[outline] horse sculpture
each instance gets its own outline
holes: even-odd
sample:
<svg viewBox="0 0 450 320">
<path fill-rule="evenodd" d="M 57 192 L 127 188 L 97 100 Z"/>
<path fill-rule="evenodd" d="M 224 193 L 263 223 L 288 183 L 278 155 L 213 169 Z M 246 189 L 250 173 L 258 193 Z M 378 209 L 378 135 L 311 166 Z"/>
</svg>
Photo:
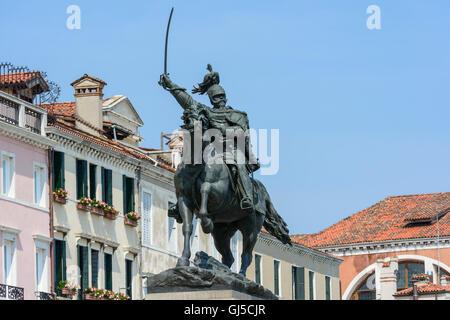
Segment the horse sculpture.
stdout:
<svg viewBox="0 0 450 320">
<path fill-rule="evenodd" d="M 183 161 L 179 164 L 174 178 L 177 200 L 177 204 L 169 210 L 169 216 L 176 218 L 178 222 L 183 224 L 184 245 L 182 254 L 177 262 L 177 266 L 189 266 L 191 254 L 190 240 L 193 229 L 193 222 L 194 214 L 200 219 L 203 232 L 207 234 L 211 232 L 217 251 L 222 255 L 222 263 L 229 267 L 235 262 L 230 246 L 231 238 L 239 229 L 243 238 L 243 245 L 241 257 L 241 265 L 239 273 L 245 276 L 246 271 L 252 260 L 252 253 L 262 226 L 271 234 L 285 244 L 291 244 L 286 223 L 278 214 L 273 205 L 266 189 L 260 181 L 252 179 L 254 188 L 253 193 L 254 210 L 250 211 L 241 209 L 235 178 L 232 172 L 224 161 L 217 160 L 213 163 L 203 160 L 200 164 L 195 164 L 192 157 L 188 159 L 183 154 Z M 193 100 L 180 88 L 171 82 L 167 75 L 162 75 L 160 83 L 166 90 L 182 92 L 183 97 L 175 96 L 182 106 L 186 106 L 184 116 L 185 127 L 184 135 L 189 134 L 188 139 L 184 138 L 184 149 L 195 150 L 194 143 L 194 130 L 192 123 L 203 120 L 208 123 L 207 117 Z M 202 146 L 203 153 L 208 147 L 208 153 L 215 153 L 214 144 L 208 139 L 203 139 Z M 208 129 L 207 124 L 202 130 Z M 209 108 L 201 104 L 202 108 Z"/>
</svg>

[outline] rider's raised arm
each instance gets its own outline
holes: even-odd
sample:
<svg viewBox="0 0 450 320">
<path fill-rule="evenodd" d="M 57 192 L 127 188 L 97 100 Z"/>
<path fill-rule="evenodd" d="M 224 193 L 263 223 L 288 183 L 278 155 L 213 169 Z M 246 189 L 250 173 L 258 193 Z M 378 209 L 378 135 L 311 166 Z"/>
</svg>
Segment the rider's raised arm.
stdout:
<svg viewBox="0 0 450 320">
<path fill-rule="evenodd" d="M 172 94 L 183 109 L 191 108 L 195 106 L 199 104 L 187 93 L 186 94 L 186 89 L 179 87 L 177 84 L 173 83 L 167 75 L 162 75 L 159 84 L 164 87 L 163 88 L 167 90 Z"/>
</svg>

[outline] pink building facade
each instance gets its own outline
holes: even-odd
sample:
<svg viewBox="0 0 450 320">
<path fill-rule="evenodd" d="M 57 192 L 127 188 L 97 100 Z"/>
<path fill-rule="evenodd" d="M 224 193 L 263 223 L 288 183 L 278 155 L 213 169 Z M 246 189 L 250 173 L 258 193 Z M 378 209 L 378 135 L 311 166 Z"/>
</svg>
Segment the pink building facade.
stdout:
<svg viewBox="0 0 450 320">
<path fill-rule="evenodd" d="M 25 101 L 0 91 L 0 245 L 0 299 L 22 300 L 48 299 L 51 291 L 51 247 L 49 199 L 48 150 L 51 145 L 51 141 L 45 137 L 44 128 L 47 122 L 47 116 L 45 111 Z"/>
</svg>

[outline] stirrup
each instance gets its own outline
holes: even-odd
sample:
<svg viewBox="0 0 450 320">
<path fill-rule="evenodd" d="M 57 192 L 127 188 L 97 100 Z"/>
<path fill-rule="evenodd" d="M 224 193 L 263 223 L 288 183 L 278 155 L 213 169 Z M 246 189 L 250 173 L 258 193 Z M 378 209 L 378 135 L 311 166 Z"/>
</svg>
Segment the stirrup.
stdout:
<svg viewBox="0 0 450 320">
<path fill-rule="evenodd" d="M 242 210 L 248 210 L 253 209 L 253 204 L 250 198 L 246 197 L 247 198 L 242 198 L 240 202 L 240 206 Z M 248 205 L 247 203 L 245 207 L 244 201 L 248 203 Z"/>
</svg>

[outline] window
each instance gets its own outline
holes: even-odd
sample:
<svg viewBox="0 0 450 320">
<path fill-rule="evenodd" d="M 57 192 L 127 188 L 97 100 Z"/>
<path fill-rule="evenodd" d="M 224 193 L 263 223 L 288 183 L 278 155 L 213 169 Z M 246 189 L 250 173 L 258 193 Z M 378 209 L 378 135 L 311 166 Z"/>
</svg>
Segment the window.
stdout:
<svg viewBox="0 0 450 320">
<path fill-rule="evenodd" d="M 325 299 L 327 300 L 331 300 L 331 278 L 329 276 L 325 276 Z"/>
<path fill-rule="evenodd" d="M 304 281 L 305 276 L 304 269 L 303 267 L 299 267 L 293 266 L 292 269 L 292 276 L 293 296 L 294 300 L 305 300 L 305 285 Z"/>
<path fill-rule="evenodd" d="M 89 285 L 89 280 L 88 267 L 89 269 L 88 260 L 88 247 L 84 246 L 78 245 L 78 265 L 80 272 L 80 282 L 79 284 L 81 288 L 80 291 L 80 297 L 84 291 L 84 289 L 88 287 Z"/>
<path fill-rule="evenodd" d="M 47 283 L 48 282 L 47 271 L 46 262 L 47 254 L 47 250 L 41 247 L 36 247 L 36 257 L 35 261 L 36 265 L 35 267 L 36 273 L 36 291 L 41 292 L 49 292 Z"/>
<path fill-rule="evenodd" d="M 151 216 L 152 198 L 151 194 L 146 192 L 143 192 L 143 218 L 142 216 L 143 221 L 142 230 L 143 234 L 142 238 L 143 244 L 150 245 L 151 245 Z"/>
<path fill-rule="evenodd" d="M 315 299 L 314 288 L 314 280 L 315 276 L 314 273 L 315 272 L 309 271 L 309 300 L 313 300 Z"/>
<path fill-rule="evenodd" d="M 134 212 L 135 208 L 134 195 L 134 179 L 132 178 L 127 177 L 123 174 L 123 213 L 125 214 L 130 212 Z"/>
<path fill-rule="evenodd" d="M 177 252 L 177 240 L 178 232 L 177 223 L 175 219 L 171 217 L 168 217 L 168 250 L 172 252 Z M 168 206 L 169 209 L 174 203 L 169 201 Z"/>
<path fill-rule="evenodd" d="M 104 256 L 104 267 L 105 273 L 104 271 L 105 277 L 105 289 L 108 290 L 112 290 L 112 255 L 107 253 L 105 253 Z"/>
<path fill-rule="evenodd" d="M 91 286 L 95 288 L 98 288 L 98 275 L 99 267 L 98 263 L 99 257 L 99 251 L 97 250 L 91 249 Z"/>
<path fill-rule="evenodd" d="M 397 283 L 397 287 L 399 290 L 414 286 L 413 285 L 412 281 L 412 275 L 416 274 L 425 273 L 424 264 L 420 262 L 414 262 L 410 261 L 412 262 L 401 262 L 398 264 Z"/>
<path fill-rule="evenodd" d="M 257 254 L 255 254 L 255 282 L 259 284 L 263 284 L 261 282 L 261 256 Z"/>
<path fill-rule="evenodd" d="M 16 286 L 16 247 L 16 242 L 14 236 L 5 235 L 3 239 L 3 254 L 4 252 L 3 261 L 4 262 L 3 269 L 4 281 L 6 285 Z"/>
<path fill-rule="evenodd" d="M 90 199 L 97 199 L 96 191 L 97 187 L 97 166 L 92 164 L 90 164 L 89 167 L 89 193 Z"/>
<path fill-rule="evenodd" d="M 102 183 L 102 201 L 107 203 L 112 206 L 112 170 L 106 169 L 102 167 L 101 171 Z"/>
<path fill-rule="evenodd" d="M 64 153 L 55 151 L 53 154 L 53 191 L 54 191 L 60 188 L 65 189 L 65 180 L 64 157 Z"/>
<path fill-rule="evenodd" d="M 278 296 L 280 295 L 280 261 L 276 260 L 274 260 L 274 294 Z"/>
<path fill-rule="evenodd" d="M 368 276 L 362 283 L 358 289 L 356 290 L 351 299 L 352 300 L 375 300 L 376 298 L 376 283 L 375 274 L 374 272 Z"/>
<path fill-rule="evenodd" d="M 61 240 L 56 240 L 54 241 L 55 255 L 55 288 L 57 287 L 60 281 L 66 280 L 66 242 Z"/>
<path fill-rule="evenodd" d="M 125 260 L 126 274 L 126 294 L 132 298 L 132 284 L 133 272 L 132 268 L 133 264 L 133 261 L 127 259 Z"/>
<path fill-rule="evenodd" d="M 81 160 L 77 159 L 76 162 L 76 193 L 77 199 L 83 198 L 84 197 L 88 197 L 88 192 L 87 165 L 87 161 L 85 160 Z"/>
<path fill-rule="evenodd" d="M 2 194 L 11 198 L 15 197 L 15 183 L 14 179 L 15 175 L 15 159 L 14 155 L 10 154 L 3 153 L 2 156 Z"/>
<path fill-rule="evenodd" d="M 44 167 L 40 165 L 34 165 L 34 204 L 39 206 L 41 207 L 45 207 L 45 198 L 44 194 L 45 180 L 46 182 L 45 175 L 45 167 Z"/>
</svg>

